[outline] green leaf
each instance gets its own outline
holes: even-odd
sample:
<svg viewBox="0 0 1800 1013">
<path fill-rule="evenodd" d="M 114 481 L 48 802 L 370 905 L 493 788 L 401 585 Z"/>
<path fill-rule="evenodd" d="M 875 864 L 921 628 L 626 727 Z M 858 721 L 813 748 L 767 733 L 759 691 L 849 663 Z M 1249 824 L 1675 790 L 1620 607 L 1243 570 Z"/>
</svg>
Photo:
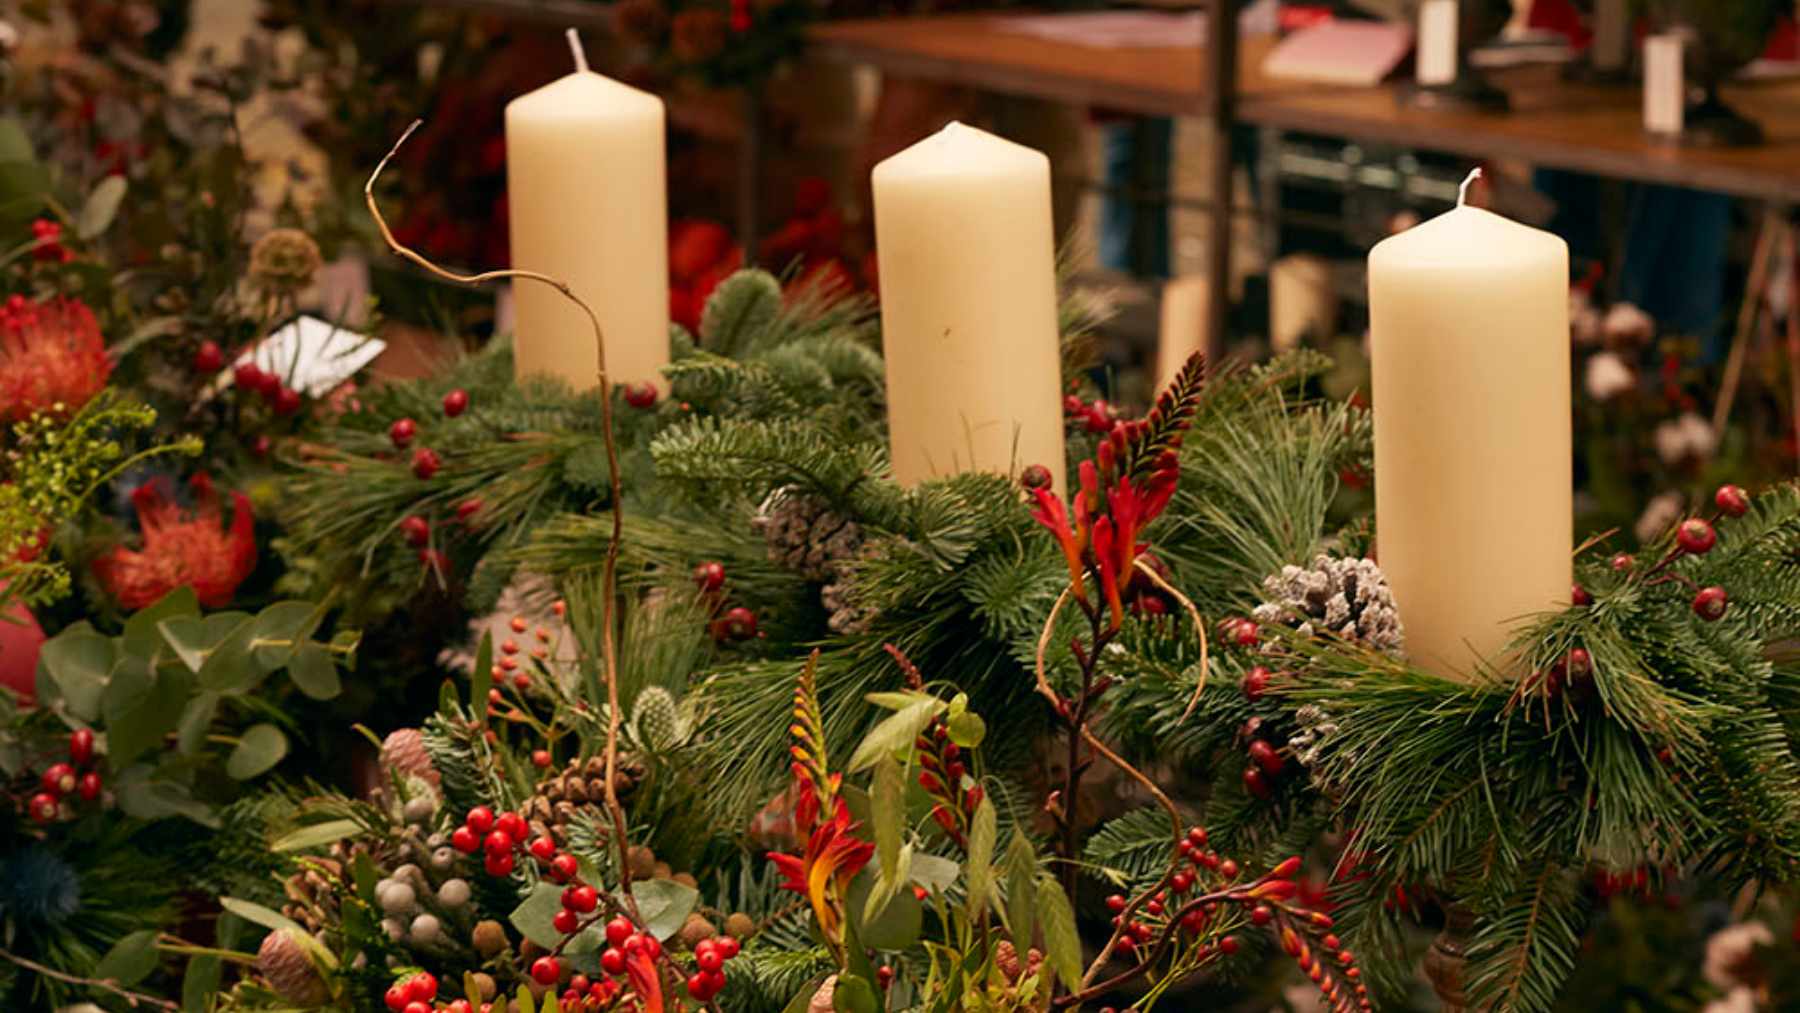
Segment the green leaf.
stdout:
<svg viewBox="0 0 1800 1013">
<path fill-rule="evenodd" d="M 101 697 L 116 656 L 113 641 L 95 632 L 83 621 L 44 643 L 40 653 L 40 662 L 71 713 L 86 721 L 94 721 L 100 715 Z"/>
<path fill-rule="evenodd" d="M 846 769 L 853 773 L 867 768 L 880 758 L 911 747 L 918 735 L 945 706 L 944 702 L 933 697 L 926 697 L 887 717 L 870 730 L 854 753 Z"/>
<path fill-rule="evenodd" d="M 966 866 L 967 870 L 967 903 L 972 919 L 987 901 L 993 878 L 992 865 L 997 835 L 997 819 L 993 805 L 985 795 L 973 815 L 968 841 Z"/>
<path fill-rule="evenodd" d="M 865 946 L 883 950 L 898 951 L 908 949 L 918 940 L 922 926 L 923 908 L 911 890 L 900 890 L 892 894 L 884 904 L 872 904 L 871 900 L 877 887 L 876 876 L 866 867 L 853 879 L 846 898 L 846 912 L 857 921 L 856 935 Z M 867 917 L 871 907 L 875 908 L 874 917 Z"/>
<path fill-rule="evenodd" d="M 311 938 L 305 929 L 279 912 L 253 902 L 230 897 L 220 897 L 219 902 L 224 910 L 272 931 L 291 929 Z"/>
<path fill-rule="evenodd" d="M 330 844 L 358 833 L 361 829 L 361 824 L 352 819 L 338 819 L 314 824 L 294 830 L 274 840 L 270 845 L 270 851 L 277 853 L 283 853 L 306 850 Z"/>
<path fill-rule="evenodd" d="M 863 977 L 853 974 L 839 974 L 833 994 L 833 1008 L 836 1013 L 879 1013 L 880 1007 L 876 992 L 873 985 Z"/>
<path fill-rule="evenodd" d="M 128 816 L 148 821 L 180 816 L 206 827 L 217 827 L 218 821 L 211 808 L 194 798 L 185 786 L 171 781 L 152 779 L 152 769 L 146 764 L 136 764 L 119 775 L 114 786 L 120 809 Z"/>
<path fill-rule="evenodd" d="M 913 856 L 910 880 L 914 885 L 920 886 L 935 894 L 948 890 L 961 873 L 961 867 L 953 860 L 933 855 L 920 853 Z"/>
<path fill-rule="evenodd" d="M 132 659 L 126 659 L 110 677 L 102 698 L 101 709 L 106 722 L 109 759 L 115 765 L 126 765 L 144 753 L 160 745 L 165 736 L 176 731 L 193 689 L 193 677 L 185 668 L 166 666 L 153 674 Z"/>
<path fill-rule="evenodd" d="M 633 885 L 633 891 L 644 927 L 660 940 L 665 940 L 677 933 L 698 903 L 699 895 L 697 890 L 673 879 L 650 879 Z"/>
<path fill-rule="evenodd" d="M 1038 868 L 1035 850 L 1024 833 L 1015 831 L 1003 861 L 1006 880 L 1006 913 L 1008 930 L 1019 945 L 1029 946 L 1035 931 L 1035 884 Z"/>
<path fill-rule="evenodd" d="M 900 711 L 914 704 L 934 698 L 928 694 L 917 691 L 908 690 L 906 691 L 879 691 L 865 694 L 865 700 L 888 711 Z"/>
<path fill-rule="evenodd" d="M 891 881 L 895 879 L 895 869 L 899 856 L 905 812 L 906 780 L 901 764 L 890 755 L 877 761 L 873 787 L 871 813 L 877 855 L 883 879 Z"/>
<path fill-rule="evenodd" d="M 159 964 L 161 958 L 156 946 L 159 931 L 154 929 L 146 929 L 130 933 L 118 941 L 102 958 L 93 973 L 95 978 L 112 980 L 123 986 L 131 986 L 149 976 Z"/>
<path fill-rule="evenodd" d="M 878 876 L 864 903 L 859 918 L 863 922 L 874 921 L 891 899 L 910 881 L 913 856 L 912 844 L 908 843 L 901 847 L 892 872 L 884 872 Z"/>
<path fill-rule="evenodd" d="M 309 642 L 301 645 L 287 664 L 287 672 L 290 679 L 301 692 L 312 699 L 325 700 L 334 698 L 341 693 L 342 685 L 336 662 L 327 649 L 315 643 Z"/>
<path fill-rule="evenodd" d="M 219 991 L 222 980 L 223 964 L 221 958 L 208 954 L 191 958 L 183 977 L 182 998 L 182 1013 L 206 1013 L 211 1009 L 213 1000 Z"/>
<path fill-rule="evenodd" d="M 555 929 L 553 919 L 561 907 L 561 890 L 550 883 L 540 882 L 535 886 L 530 894 L 516 906 L 509 916 L 509 921 L 523 936 L 539 946 L 552 950 L 562 941 L 562 934 Z"/>
<path fill-rule="evenodd" d="M 471 687 L 470 706 L 475 712 L 478 721 L 486 722 L 488 708 L 488 695 L 492 685 L 492 669 L 493 639 L 491 631 L 484 631 L 476 653 L 475 661 L 471 677 Z"/>
<path fill-rule="evenodd" d="M 177 749 L 183 755 L 193 755 L 199 752 L 205 743 L 205 736 L 210 728 L 218 706 L 222 698 L 216 693 L 202 692 L 189 701 L 179 720 L 177 731 Z"/>
<path fill-rule="evenodd" d="M 154 665 L 159 651 L 167 644 L 158 625 L 165 620 L 181 616 L 198 617 L 199 611 L 197 597 L 192 588 L 184 585 L 171 591 L 156 602 L 134 613 L 123 625 L 122 646 L 125 654 L 142 658 Z"/>
<path fill-rule="evenodd" d="M 254 637 L 256 644 L 254 651 L 257 663 L 270 671 L 286 666 L 297 650 L 307 641 L 324 617 L 324 607 L 310 602 L 286 601 L 274 603 L 256 616 Z"/>
<path fill-rule="evenodd" d="M 979 747 L 985 737 L 986 727 L 984 720 L 976 713 L 968 711 L 951 716 L 946 722 L 949 739 L 963 749 L 973 749 Z"/>
<path fill-rule="evenodd" d="M 128 188 L 128 182 L 123 175 L 107 175 L 90 193 L 77 217 L 76 230 L 78 236 L 84 240 L 92 240 L 101 234 L 112 224 Z"/>
<path fill-rule="evenodd" d="M 207 636 L 208 626 L 205 620 L 197 616 L 174 616 L 157 622 L 158 632 L 177 656 L 191 671 L 198 673 L 205 662 L 207 652 L 214 646 Z"/>
<path fill-rule="evenodd" d="M 830 975 L 830 971 L 819 974 L 808 980 L 802 988 L 792 996 L 782 1013 L 807 1013 L 810 1006 L 812 998 Z"/>
<path fill-rule="evenodd" d="M 0 162 L 31 162 L 37 160 L 28 134 L 20 120 L 14 117 L 0 118 Z"/>
<path fill-rule="evenodd" d="M 1080 941 L 1073 911 L 1068 898 L 1060 884 L 1051 876 L 1040 877 L 1036 894 L 1036 906 L 1045 941 L 1047 962 L 1064 984 L 1073 987 L 1080 982 L 1082 974 Z"/>
<path fill-rule="evenodd" d="M 752 269 L 740 271 L 727 278 L 716 287 L 704 306 L 700 328 L 702 342 L 708 350 L 727 356 L 739 356 L 777 317 L 782 307 L 782 295 L 779 282 L 767 272 Z"/>
<path fill-rule="evenodd" d="M 233 613 L 244 617 L 235 621 L 229 630 L 208 653 L 198 672 L 199 681 L 203 687 L 224 692 L 241 692 L 250 688 L 266 673 L 253 663 L 251 648 L 257 621 L 252 617 L 238 613 Z M 208 632 L 222 624 L 214 622 L 221 617 L 216 615 L 207 617 Z"/>
<path fill-rule="evenodd" d="M 287 737 L 280 729 L 270 723 L 259 723 L 246 730 L 227 760 L 226 769 L 228 775 L 237 780 L 246 780 L 264 773 L 280 762 L 288 752 L 289 744 Z"/>
</svg>

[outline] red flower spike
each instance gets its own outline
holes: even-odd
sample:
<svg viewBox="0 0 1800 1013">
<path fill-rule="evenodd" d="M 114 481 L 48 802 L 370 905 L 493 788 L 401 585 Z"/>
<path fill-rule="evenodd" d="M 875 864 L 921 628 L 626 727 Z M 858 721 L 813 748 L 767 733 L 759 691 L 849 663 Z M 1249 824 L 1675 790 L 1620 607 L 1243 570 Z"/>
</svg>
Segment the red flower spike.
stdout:
<svg viewBox="0 0 1800 1013">
<path fill-rule="evenodd" d="M 782 886 L 807 897 L 822 930 L 830 940 L 839 938 L 840 918 L 836 902 L 846 895 L 850 881 L 872 858 L 876 846 L 852 836 L 848 806 L 838 798 L 833 817 L 821 823 L 811 833 L 805 853 L 801 856 L 773 853 L 768 856 L 786 878 Z"/>
<path fill-rule="evenodd" d="M 93 563 L 97 578 L 122 607 L 131 611 L 146 607 L 178 587 L 192 587 L 201 605 L 215 610 L 229 604 L 237 588 L 255 568 L 257 551 L 250 500 L 240 492 L 232 492 L 232 518 L 229 528 L 222 527 L 223 513 L 220 498 L 206 475 L 200 474 L 191 479 L 192 507 L 184 509 L 174 501 L 170 481 L 160 478 L 140 486 L 131 496 L 142 535 L 142 548 L 135 550 L 120 546 Z"/>
</svg>

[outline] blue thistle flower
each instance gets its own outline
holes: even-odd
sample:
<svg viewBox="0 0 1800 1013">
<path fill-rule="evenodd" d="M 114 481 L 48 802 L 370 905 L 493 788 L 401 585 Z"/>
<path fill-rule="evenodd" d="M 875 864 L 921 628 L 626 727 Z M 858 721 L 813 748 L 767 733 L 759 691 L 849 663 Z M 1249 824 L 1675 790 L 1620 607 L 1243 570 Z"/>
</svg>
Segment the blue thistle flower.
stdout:
<svg viewBox="0 0 1800 1013">
<path fill-rule="evenodd" d="M 20 851 L 0 857 L 0 917 L 52 926 L 60 924 L 79 910 L 81 905 L 81 888 L 79 876 L 70 865 L 42 845 L 33 845 Z"/>
</svg>

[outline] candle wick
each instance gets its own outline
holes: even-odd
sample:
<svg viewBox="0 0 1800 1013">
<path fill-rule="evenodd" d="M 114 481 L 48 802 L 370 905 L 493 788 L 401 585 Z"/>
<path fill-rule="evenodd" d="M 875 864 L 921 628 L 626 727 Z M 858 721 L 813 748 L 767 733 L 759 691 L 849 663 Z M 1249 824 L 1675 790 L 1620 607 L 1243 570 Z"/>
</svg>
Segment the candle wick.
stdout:
<svg viewBox="0 0 1800 1013">
<path fill-rule="evenodd" d="M 1482 177 L 1483 173 L 1479 166 L 1471 170 L 1459 187 L 1457 203 L 1458 208 L 1466 205 L 1469 188 L 1476 180 Z"/>
<path fill-rule="evenodd" d="M 578 72 L 585 73 L 589 71 L 589 67 L 581 40 L 576 28 L 571 27 L 566 30 L 566 36 L 573 56 L 574 62 Z"/>
</svg>

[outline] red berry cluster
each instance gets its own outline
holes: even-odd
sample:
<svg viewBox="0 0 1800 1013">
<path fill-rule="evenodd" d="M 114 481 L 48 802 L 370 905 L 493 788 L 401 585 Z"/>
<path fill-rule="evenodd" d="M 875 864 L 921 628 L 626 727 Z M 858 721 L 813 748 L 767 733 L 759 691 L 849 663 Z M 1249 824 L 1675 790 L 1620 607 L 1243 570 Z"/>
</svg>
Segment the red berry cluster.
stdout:
<svg viewBox="0 0 1800 1013">
<path fill-rule="evenodd" d="M 53 763 L 42 772 L 39 784 L 40 789 L 27 800 L 27 814 L 35 823 L 46 824 L 58 819 L 64 801 L 78 798 L 85 803 L 99 800 L 103 786 L 101 775 L 90 767 L 93 761 L 95 738 L 92 730 L 81 728 L 71 733 L 68 744 L 69 760 Z"/>
<path fill-rule="evenodd" d="M 428 447 L 420 447 L 413 450 L 410 460 L 410 467 L 416 478 L 426 482 L 434 477 L 442 466 L 442 460 L 437 452 Z M 396 450 L 407 450 L 418 436 L 418 423 L 410 417 L 402 417 L 391 423 L 388 430 L 389 438 Z M 470 408 L 470 396 L 465 389 L 455 388 L 446 393 L 442 400 L 442 412 L 448 418 L 457 418 Z"/>
<path fill-rule="evenodd" d="M 694 948 L 696 971 L 687 979 L 686 986 L 690 996 L 703 1002 L 710 1001 L 722 991 L 726 983 L 723 965 L 739 953 L 740 945 L 737 939 L 728 934 L 700 941 Z"/>
<path fill-rule="evenodd" d="M 1255 621 L 1246 617 L 1233 617 L 1223 620 L 1219 625 L 1219 633 L 1226 645 L 1245 648 L 1255 648 L 1261 643 L 1260 627 Z"/>
<path fill-rule="evenodd" d="M 526 651 L 515 637 L 508 637 L 499 644 L 500 656 L 490 669 L 490 675 L 496 686 L 510 684 L 516 691 L 525 692 L 532 687 L 532 676 L 525 668 L 520 656 Z M 549 661 L 553 635 L 550 629 L 542 625 L 534 627 L 522 616 L 514 616 L 509 622 L 509 628 L 514 634 L 523 635 L 530 631 L 536 643 L 528 652 L 529 660 L 541 666 Z M 504 696 L 497 688 L 489 690 L 490 705 L 497 706 L 504 704 Z M 557 614 L 562 615 L 566 606 L 560 600 L 555 607 Z"/>
<path fill-rule="evenodd" d="M 1085 402 L 1077 395 L 1071 394 L 1064 397 L 1063 406 L 1065 418 L 1069 420 L 1079 420 L 1086 431 L 1095 434 L 1108 433 L 1119 419 L 1116 409 L 1104 400 Z"/>
<path fill-rule="evenodd" d="M 237 390 L 246 396 L 258 395 L 276 416 L 285 417 L 298 413 L 303 405 L 303 398 L 298 391 L 286 385 L 278 373 L 262 369 L 253 361 L 245 361 L 234 368 L 233 381 Z M 206 351 L 203 345 L 201 355 L 196 356 L 195 369 L 201 369 L 201 360 Z"/>
<path fill-rule="evenodd" d="M 623 398 L 629 406 L 641 410 L 647 410 L 655 406 L 659 397 L 659 393 L 656 387 L 648 382 L 637 382 L 624 385 Z"/>
<path fill-rule="evenodd" d="M 1750 510 L 1749 494 L 1740 487 L 1728 484 L 1717 489 L 1713 498 L 1715 510 L 1710 518 L 1690 517 L 1677 525 L 1674 545 L 1663 558 L 1641 577 L 1647 587 L 1674 581 L 1683 584 L 1695 593 L 1689 606 L 1700 619 L 1710 622 L 1723 618 L 1729 607 L 1729 596 L 1724 588 L 1716 585 L 1700 587 L 1684 575 L 1671 569 L 1673 564 L 1685 557 L 1705 555 L 1716 546 L 1718 538 L 1716 526 L 1722 519 L 1742 517 Z M 1613 557 L 1612 566 L 1615 571 L 1625 572 L 1633 569 L 1635 562 L 1630 556 L 1622 553 Z"/>
<path fill-rule="evenodd" d="M 464 854 L 484 853 L 484 869 L 490 876 L 503 877 L 511 875 L 515 867 L 515 852 L 527 848 L 528 829 L 524 817 L 515 812 L 501 812 L 497 816 L 489 806 L 476 806 L 467 812 L 463 826 L 457 828 L 451 835 L 451 845 Z M 529 843 L 530 854 L 550 864 L 551 877 L 555 878 L 566 869 L 571 876 L 576 863 L 572 856 L 556 854 L 555 843 L 548 838 L 540 838 Z M 566 865 L 552 860 L 566 858 Z M 557 881 L 565 881 L 569 877 L 564 876 Z"/>
<path fill-rule="evenodd" d="M 1526 692 L 1535 693 L 1547 700 L 1558 700 L 1566 693 L 1577 702 L 1583 702 L 1594 695 L 1592 654 L 1585 648 L 1575 646 L 1545 669 L 1534 672 L 1527 676 L 1524 686 Z"/>
<path fill-rule="evenodd" d="M 914 743 L 920 769 L 918 783 L 933 801 L 932 818 L 959 846 L 966 846 L 969 821 L 984 797 L 984 788 L 969 774 L 960 746 L 950 739 L 946 723 L 939 717 Z"/>
<path fill-rule="evenodd" d="M 440 1006 L 434 1004 L 439 988 L 438 980 L 428 972 L 422 971 L 395 982 L 386 990 L 384 1002 L 388 1009 L 397 1013 L 432 1013 L 437 1009 L 453 1010 L 457 1013 L 471 1013 L 471 1007 L 467 1000 L 460 1000 Z"/>
<path fill-rule="evenodd" d="M 594 980 L 583 974 L 578 973 L 571 976 L 567 986 L 560 997 L 560 1009 L 565 1011 L 610 1009 L 622 991 L 622 985 L 608 977 Z"/>
<path fill-rule="evenodd" d="M 711 607 L 714 617 L 709 624 L 709 631 L 715 640 L 722 642 L 732 641 L 739 642 L 755 639 L 759 636 L 757 615 L 750 609 L 741 605 L 727 607 L 725 587 L 727 575 L 723 564 L 715 559 L 697 564 L 692 573 L 693 580 L 702 597 Z"/>
<path fill-rule="evenodd" d="M 1276 780 L 1286 769 L 1285 748 L 1273 742 L 1274 732 L 1270 725 L 1259 717 L 1252 717 L 1243 725 L 1242 733 L 1249 762 L 1242 775 L 1242 781 L 1247 791 L 1258 799 L 1266 800 L 1272 797 Z"/>
<path fill-rule="evenodd" d="M 33 249 L 34 260 L 53 263 L 68 263 L 74 259 L 73 252 L 61 244 L 63 225 L 50 219 L 38 218 L 31 223 L 30 228 L 35 245 Z"/>
</svg>

